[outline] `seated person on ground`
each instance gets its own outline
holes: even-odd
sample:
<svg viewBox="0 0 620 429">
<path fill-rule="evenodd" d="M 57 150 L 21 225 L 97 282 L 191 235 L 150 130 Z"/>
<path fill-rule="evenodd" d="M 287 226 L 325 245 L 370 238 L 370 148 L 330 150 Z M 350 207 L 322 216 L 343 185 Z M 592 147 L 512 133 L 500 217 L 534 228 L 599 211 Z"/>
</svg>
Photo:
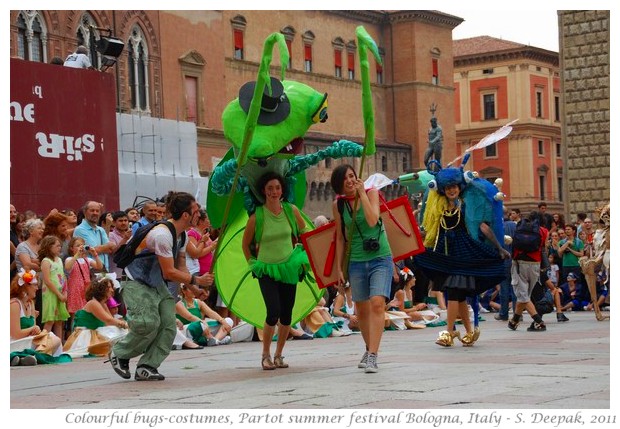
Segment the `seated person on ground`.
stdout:
<svg viewBox="0 0 620 429">
<path fill-rule="evenodd" d="M 177 319 L 182 323 L 185 328 L 185 335 L 201 346 L 205 346 L 226 345 L 231 343 L 230 333 L 232 329 L 233 323 L 232 319 L 222 317 L 204 302 L 197 299 L 191 289 L 182 284 L 179 291 L 181 300 L 176 303 Z"/>
<path fill-rule="evenodd" d="M 62 352 L 61 339 L 51 332 L 43 331 L 36 324 L 36 318 L 39 312 L 35 308 L 35 297 L 39 286 L 35 270 L 26 271 L 22 268 L 13 278 L 10 285 L 10 349 L 11 355 L 10 366 L 28 366 L 50 362 L 51 356 L 59 356 Z M 41 354 L 52 355 L 44 358 Z M 26 352 L 28 350 L 34 353 Z"/>
<path fill-rule="evenodd" d="M 128 334 L 128 323 L 121 318 L 115 318 L 108 306 L 109 300 L 113 298 L 115 292 L 113 281 L 105 276 L 92 282 L 86 291 L 85 297 L 87 301 L 83 308 L 75 313 L 72 333 L 67 340 L 63 348 L 65 352 L 75 357 L 91 354 L 105 356 L 113 343 Z"/>
</svg>

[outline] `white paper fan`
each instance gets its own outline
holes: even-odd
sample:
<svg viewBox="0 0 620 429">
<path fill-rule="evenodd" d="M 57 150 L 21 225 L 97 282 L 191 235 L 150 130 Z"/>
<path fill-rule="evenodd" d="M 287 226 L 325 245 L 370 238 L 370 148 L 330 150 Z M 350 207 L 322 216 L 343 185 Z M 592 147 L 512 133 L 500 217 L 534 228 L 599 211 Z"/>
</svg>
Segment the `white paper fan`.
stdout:
<svg viewBox="0 0 620 429">
<path fill-rule="evenodd" d="M 448 166 L 451 165 L 462 158 L 466 154 L 478 149 L 481 149 L 495 143 L 509 135 L 513 129 L 511 125 L 518 121 L 518 119 L 516 119 L 503 126 L 494 132 L 486 136 L 473 146 L 470 147 L 461 155 L 448 164 Z"/>
</svg>

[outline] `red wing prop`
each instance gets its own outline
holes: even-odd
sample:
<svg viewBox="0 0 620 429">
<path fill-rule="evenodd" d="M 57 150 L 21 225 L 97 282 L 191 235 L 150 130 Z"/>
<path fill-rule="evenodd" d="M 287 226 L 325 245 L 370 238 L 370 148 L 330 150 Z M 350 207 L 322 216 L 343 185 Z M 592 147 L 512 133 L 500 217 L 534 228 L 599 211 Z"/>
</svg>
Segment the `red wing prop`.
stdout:
<svg viewBox="0 0 620 429">
<path fill-rule="evenodd" d="M 395 262 L 423 252 L 425 250 L 419 228 L 413 214 L 407 196 L 405 195 L 381 205 L 381 215 L 392 253 Z M 308 255 L 313 272 L 319 288 L 325 288 L 336 284 L 338 280 L 337 270 L 335 266 L 336 257 L 336 235 L 335 222 L 331 222 L 312 231 L 302 234 L 301 239 Z"/>
<path fill-rule="evenodd" d="M 301 235 L 301 239 L 308 256 L 318 287 L 322 289 L 334 285 L 338 282 L 338 272 L 335 266 L 336 257 L 336 225 L 334 221 Z"/>
<path fill-rule="evenodd" d="M 387 235 L 394 261 L 402 260 L 425 251 L 421 234 L 409 202 L 407 194 L 381 205 L 381 216 Z"/>
</svg>

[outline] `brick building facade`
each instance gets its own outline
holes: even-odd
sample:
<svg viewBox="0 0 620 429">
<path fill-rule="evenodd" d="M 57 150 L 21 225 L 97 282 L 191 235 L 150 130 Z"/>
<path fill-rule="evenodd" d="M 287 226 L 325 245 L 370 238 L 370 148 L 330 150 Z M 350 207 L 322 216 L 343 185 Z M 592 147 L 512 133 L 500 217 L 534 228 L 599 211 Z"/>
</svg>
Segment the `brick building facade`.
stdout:
<svg viewBox="0 0 620 429">
<path fill-rule="evenodd" d="M 64 58 L 80 44 L 87 46 L 96 69 L 105 61 L 94 45 L 103 36 L 115 36 L 126 44 L 115 65 L 105 72 L 115 74 L 119 112 L 196 122 L 197 129 L 198 161 L 201 174 L 208 175 L 230 146 L 222 136 L 221 113 L 227 104 L 236 97 L 242 84 L 255 79 L 265 37 L 274 32 L 283 32 L 292 57 L 285 78 L 303 82 L 329 95 L 329 121 L 313 126 L 306 137 L 306 152 L 313 151 L 341 138 L 362 142 L 364 134 L 362 121 L 360 68 L 355 39 L 355 28 L 362 24 L 377 43 L 384 63 L 381 67 L 370 57 L 371 80 L 376 121 L 377 153 L 366 162 L 367 174 L 377 170 L 393 178 L 408 171 L 420 169 L 427 143 L 431 104 L 437 104 L 437 114 L 445 136 L 444 157 L 449 158 L 455 155 L 452 55 L 452 29 L 462 22 L 461 18 L 434 11 L 123 11 L 11 11 L 11 56 L 47 63 L 54 55 Z M 310 216 L 327 212 L 333 195 L 328 185 L 330 171 L 338 160 L 307 171 L 309 193 L 305 208 Z M 388 188 L 388 198 L 396 196 L 403 190 Z M 276 76 L 279 71 L 274 60 L 271 73 Z"/>
</svg>

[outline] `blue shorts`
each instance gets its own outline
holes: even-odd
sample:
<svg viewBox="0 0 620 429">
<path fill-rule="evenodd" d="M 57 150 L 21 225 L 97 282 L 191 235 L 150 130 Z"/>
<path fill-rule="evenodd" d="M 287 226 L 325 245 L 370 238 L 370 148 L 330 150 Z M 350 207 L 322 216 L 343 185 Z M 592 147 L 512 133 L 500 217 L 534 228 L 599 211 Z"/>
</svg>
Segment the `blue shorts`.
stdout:
<svg viewBox="0 0 620 429">
<path fill-rule="evenodd" d="M 383 296 L 389 299 L 391 288 L 391 284 L 393 276 L 393 262 L 391 256 L 385 256 L 362 262 L 349 262 L 349 279 L 352 289 L 352 299 L 356 302 L 365 301 L 369 300 L 371 296 Z"/>
</svg>

